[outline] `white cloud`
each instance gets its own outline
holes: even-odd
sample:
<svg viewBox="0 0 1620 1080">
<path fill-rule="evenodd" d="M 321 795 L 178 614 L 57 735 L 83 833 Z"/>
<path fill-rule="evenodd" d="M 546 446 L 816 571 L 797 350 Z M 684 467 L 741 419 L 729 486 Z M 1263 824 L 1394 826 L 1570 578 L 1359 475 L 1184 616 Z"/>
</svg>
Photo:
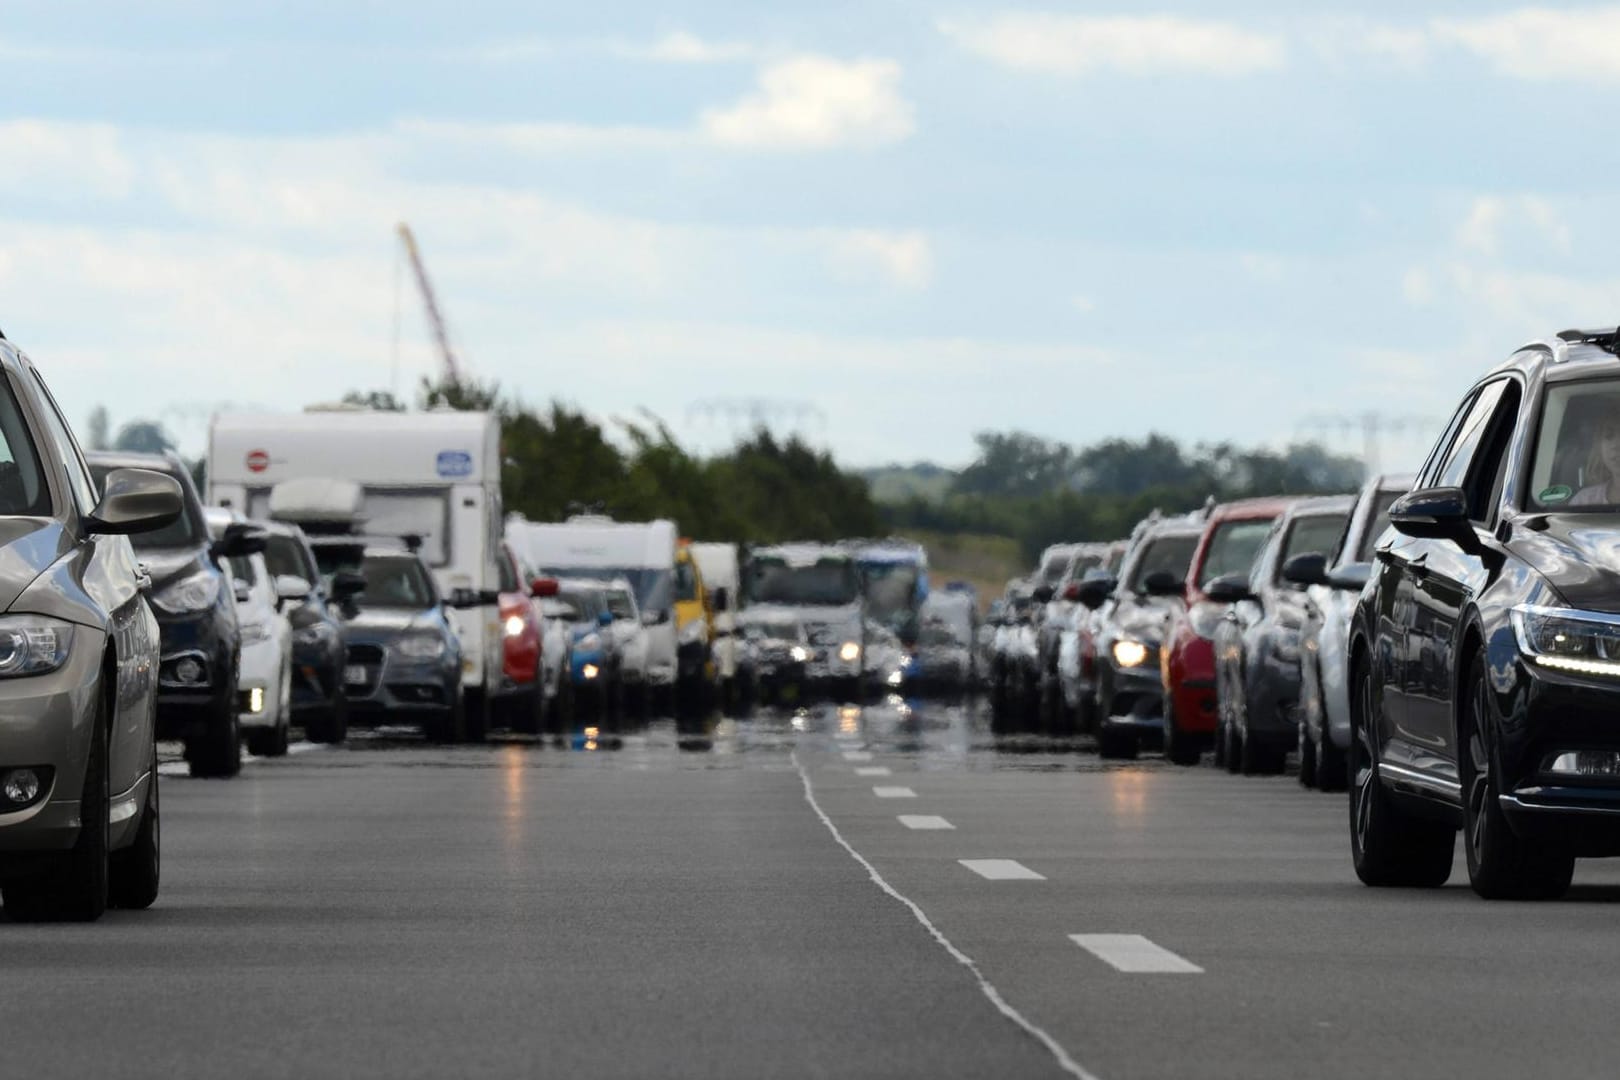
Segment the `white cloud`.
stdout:
<svg viewBox="0 0 1620 1080">
<path fill-rule="evenodd" d="M 966 49 L 1011 68 L 1063 75 L 1079 75 L 1106 72 L 1134 75 L 1157 74 L 1192 74 L 1238 76 L 1280 68 L 1286 63 L 1287 45 L 1281 37 L 1250 30 L 1234 24 L 1169 16 L 1096 16 L 1037 13 L 1013 13 L 985 19 L 942 20 L 939 30 Z"/>
<path fill-rule="evenodd" d="M 758 89 L 733 106 L 705 111 L 700 120 L 701 131 L 712 141 L 727 146 L 784 150 L 823 149 L 840 146 L 878 146 L 903 140 L 915 131 L 914 108 L 899 94 L 900 66 L 892 60 L 866 59 L 846 62 L 819 56 L 802 56 L 768 65 L 761 71 Z"/>
<path fill-rule="evenodd" d="M 1544 198 L 1532 195 L 1511 196 L 1483 195 L 1475 198 L 1456 234 L 1457 245 L 1466 251 L 1493 257 L 1501 252 L 1505 233 L 1510 233 L 1516 248 L 1523 250 L 1550 251 L 1560 255 L 1569 255 L 1573 245 L 1572 231 L 1554 206 Z"/>
<path fill-rule="evenodd" d="M 1515 78 L 1538 81 L 1620 81 L 1620 7 L 1567 10 L 1529 8 L 1470 19 L 1434 19 L 1429 28 L 1434 40 L 1466 50 L 1490 62 L 1501 73 Z"/>
<path fill-rule="evenodd" d="M 669 34 L 650 44 L 636 44 L 620 43 L 615 45 L 613 51 L 625 57 L 672 63 L 693 64 L 709 64 L 750 60 L 759 57 L 761 49 L 745 42 L 727 41 L 718 42 L 706 40 L 688 32 L 678 31 Z"/>
<path fill-rule="evenodd" d="M 930 283 L 933 271 L 932 247 L 928 236 L 920 232 L 890 232 L 875 230 L 855 230 L 832 233 L 829 237 L 829 255 L 834 267 L 857 280 L 875 276 L 908 289 L 923 289 Z"/>
</svg>

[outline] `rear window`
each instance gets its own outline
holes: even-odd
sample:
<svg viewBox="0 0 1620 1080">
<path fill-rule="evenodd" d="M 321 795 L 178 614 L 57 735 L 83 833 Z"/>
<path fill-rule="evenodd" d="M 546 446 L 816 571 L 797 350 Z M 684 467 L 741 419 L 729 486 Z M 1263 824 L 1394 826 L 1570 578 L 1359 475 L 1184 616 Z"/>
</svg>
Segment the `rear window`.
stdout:
<svg viewBox="0 0 1620 1080">
<path fill-rule="evenodd" d="M 1275 522 L 1274 518 L 1226 521 L 1218 526 L 1211 540 L 1197 583 L 1201 589 L 1218 578 L 1235 574 L 1248 576 Z"/>
<path fill-rule="evenodd" d="M 1199 539 L 1196 535 L 1161 537 L 1150 541 L 1133 571 L 1128 587 L 1132 592 L 1140 591 L 1143 583 L 1149 575 L 1162 571 L 1170 574 L 1178 580 L 1185 580 Z"/>
<path fill-rule="evenodd" d="M 1347 523 L 1347 514 L 1332 514 L 1297 518 L 1292 524 L 1281 561 L 1278 566 L 1279 576 L 1281 566 L 1298 555 L 1313 553 L 1328 556 L 1338 547 Z"/>
</svg>

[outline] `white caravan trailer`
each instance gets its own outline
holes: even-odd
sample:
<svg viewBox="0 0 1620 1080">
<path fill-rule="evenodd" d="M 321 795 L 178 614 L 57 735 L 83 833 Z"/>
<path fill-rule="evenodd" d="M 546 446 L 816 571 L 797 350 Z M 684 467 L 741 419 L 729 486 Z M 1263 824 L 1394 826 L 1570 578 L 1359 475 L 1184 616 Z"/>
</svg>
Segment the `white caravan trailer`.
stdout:
<svg viewBox="0 0 1620 1080">
<path fill-rule="evenodd" d="M 670 520 L 626 524 L 598 515 L 577 515 L 562 523 L 535 523 L 515 515 L 506 524 L 506 539 L 521 558 L 543 576 L 611 580 L 621 576 L 632 585 L 647 633 L 646 689 L 660 699 L 673 691 L 677 676 L 678 625 L 675 610 L 677 529 Z"/>
<path fill-rule="evenodd" d="M 329 479 L 353 482 L 363 494 L 356 525 L 368 535 L 420 537 L 420 552 L 446 597 L 461 589 L 488 595 L 489 604 L 458 612 L 464 651 L 463 682 L 468 695 L 469 728 L 486 730 L 491 698 L 504 691 L 504 644 L 494 596 L 500 581 L 497 563 L 502 521 L 500 432 L 498 418 L 486 413 L 448 411 L 397 413 L 337 409 L 278 415 L 219 415 L 211 423 L 207 468 L 208 501 L 259 520 L 272 518 L 271 495 L 286 481 Z"/>
</svg>

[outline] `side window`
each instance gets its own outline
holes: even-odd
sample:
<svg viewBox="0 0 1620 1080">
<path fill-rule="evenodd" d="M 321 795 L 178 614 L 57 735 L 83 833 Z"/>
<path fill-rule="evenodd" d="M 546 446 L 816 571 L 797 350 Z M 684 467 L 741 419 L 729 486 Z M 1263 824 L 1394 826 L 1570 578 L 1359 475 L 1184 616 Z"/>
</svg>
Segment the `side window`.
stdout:
<svg viewBox="0 0 1620 1080">
<path fill-rule="evenodd" d="M 61 466 L 80 513 L 85 515 L 95 508 L 98 501 L 96 489 L 74 439 L 55 402 L 37 372 L 33 371 L 32 376 L 43 406 L 42 413 L 46 430 L 57 460 Z"/>
<path fill-rule="evenodd" d="M 1500 503 L 1508 461 L 1518 418 L 1521 393 L 1517 382 L 1504 382 L 1504 390 L 1487 431 L 1486 439 L 1470 473 L 1466 487 L 1471 519 L 1483 525 L 1492 525 L 1496 510 Z"/>
<path fill-rule="evenodd" d="M 1437 483 L 1436 477 L 1440 464 L 1453 442 L 1459 427 L 1469 414 L 1477 395 L 1470 392 L 1447 425 L 1441 437 L 1431 451 L 1419 473 L 1416 488 L 1435 487 Z"/>
<path fill-rule="evenodd" d="M 1464 487 L 1477 453 L 1489 430 L 1498 405 L 1508 384 L 1504 378 L 1483 387 L 1458 430 L 1457 435 L 1431 487 Z"/>
</svg>

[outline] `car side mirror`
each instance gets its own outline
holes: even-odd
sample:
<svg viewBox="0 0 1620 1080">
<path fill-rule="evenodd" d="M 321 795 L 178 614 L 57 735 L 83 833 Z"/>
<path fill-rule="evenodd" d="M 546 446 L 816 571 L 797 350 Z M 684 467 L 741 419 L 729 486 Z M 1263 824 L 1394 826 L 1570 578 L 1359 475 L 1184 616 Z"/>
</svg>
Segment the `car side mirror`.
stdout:
<svg viewBox="0 0 1620 1080">
<path fill-rule="evenodd" d="M 1480 546 L 1469 516 L 1467 497 L 1459 487 L 1438 487 L 1413 491 L 1397 499 L 1390 508 L 1389 519 L 1392 526 L 1403 534 L 1415 538 L 1452 540 L 1466 551 L 1472 552 Z"/>
<path fill-rule="evenodd" d="M 283 574 L 276 577 L 274 582 L 276 595 L 279 601 L 286 602 L 300 602 L 308 599 L 314 590 L 310 582 L 297 575 Z"/>
<path fill-rule="evenodd" d="M 532 580 L 531 589 L 533 596 L 541 598 L 548 598 L 557 596 L 559 592 L 559 583 L 555 578 L 543 577 L 537 577 Z"/>
<path fill-rule="evenodd" d="M 1056 590 L 1052 585 L 1046 584 L 1042 584 L 1034 589 L 1032 593 L 1032 597 L 1035 602 L 1043 605 L 1051 602 L 1056 594 Z"/>
<path fill-rule="evenodd" d="M 722 586 L 712 590 L 712 608 L 715 613 L 724 613 L 730 610 L 730 601 L 729 590 Z"/>
<path fill-rule="evenodd" d="M 1221 604 L 1231 604 L 1255 599 L 1246 576 L 1239 574 L 1233 574 L 1217 578 L 1208 584 L 1203 591 L 1208 600 Z"/>
<path fill-rule="evenodd" d="M 343 603 L 351 601 L 357 596 L 364 592 L 366 587 L 366 578 L 361 574 L 354 571 L 339 571 L 333 577 L 331 584 L 331 594 L 334 600 Z"/>
<path fill-rule="evenodd" d="M 1291 584 L 1303 586 L 1327 585 L 1327 561 L 1325 556 L 1319 553 L 1310 552 L 1295 556 L 1286 562 L 1282 570 L 1282 578 Z"/>
<path fill-rule="evenodd" d="M 1326 574 L 1326 584 L 1335 589 L 1359 593 L 1364 589 L 1371 577 L 1372 566 L 1368 563 L 1353 563 L 1338 568 Z"/>
<path fill-rule="evenodd" d="M 1114 578 L 1106 576 L 1098 576 L 1085 578 L 1075 586 L 1080 603 L 1090 610 L 1096 610 L 1105 604 L 1117 586 L 1117 582 Z"/>
<path fill-rule="evenodd" d="M 227 526 L 222 537 L 213 543 L 210 550 L 215 557 L 220 559 L 239 558 L 262 553 L 266 550 L 268 543 L 268 534 L 262 529 L 249 523 L 237 522 Z"/>
<path fill-rule="evenodd" d="M 1172 597 L 1181 596 L 1185 590 L 1185 581 L 1169 571 L 1159 570 L 1146 575 L 1142 582 L 1143 593 L 1153 597 Z"/>
<path fill-rule="evenodd" d="M 122 535 L 146 533 L 160 529 L 178 520 L 185 511 L 184 495 L 180 485 L 174 478 L 153 470 L 137 469 L 114 469 L 104 479 L 102 497 L 94 509 L 82 520 L 86 529 L 91 534 Z"/>
</svg>

